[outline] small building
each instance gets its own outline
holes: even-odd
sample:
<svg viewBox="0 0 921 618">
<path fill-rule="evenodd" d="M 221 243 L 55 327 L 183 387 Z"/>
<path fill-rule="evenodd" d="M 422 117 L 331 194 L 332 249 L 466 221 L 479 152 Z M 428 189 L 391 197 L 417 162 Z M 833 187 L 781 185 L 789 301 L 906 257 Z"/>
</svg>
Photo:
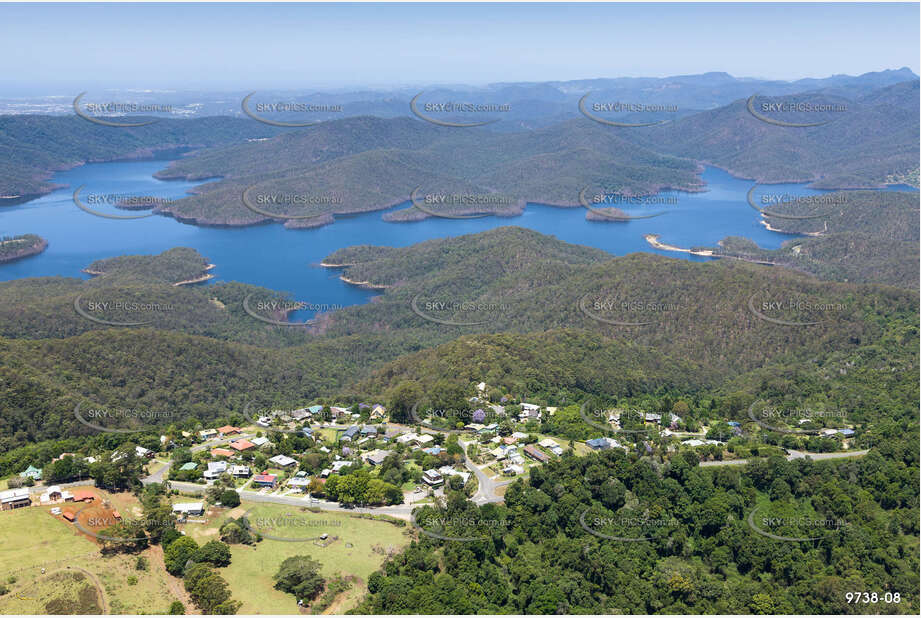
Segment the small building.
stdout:
<svg viewBox="0 0 921 618">
<path fill-rule="evenodd" d="M 524 459 L 522 455 L 516 451 L 517 452 L 510 452 L 507 457 L 507 463 L 511 465 L 524 465 Z"/>
<path fill-rule="evenodd" d="M 646 412 L 644 415 L 644 421 L 647 423 L 659 423 L 661 420 L 661 415 L 657 413 Z"/>
<path fill-rule="evenodd" d="M 136 456 L 140 458 L 145 458 L 149 459 L 153 457 L 155 453 L 153 451 L 140 446 L 135 446 L 135 452 Z"/>
<path fill-rule="evenodd" d="M 372 437 L 376 437 L 378 433 L 378 428 L 372 425 L 366 425 L 361 428 L 361 432 L 362 436 Z"/>
<path fill-rule="evenodd" d="M 94 493 L 88 490 L 80 490 L 78 489 L 73 491 L 73 502 L 93 502 L 96 497 Z"/>
<path fill-rule="evenodd" d="M 207 463 L 207 468 L 203 474 L 204 479 L 212 480 L 218 478 L 227 471 L 228 467 L 227 463 L 224 461 L 216 461 Z"/>
<path fill-rule="evenodd" d="M 465 484 L 470 479 L 470 474 L 471 473 L 457 470 L 451 466 L 447 465 L 438 468 L 438 472 L 445 477 L 450 476 L 459 476 Z"/>
<path fill-rule="evenodd" d="M 286 483 L 287 486 L 292 488 L 299 489 L 302 491 L 306 491 L 310 483 L 310 478 L 306 477 L 296 477 L 289 479 Z"/>
<path fill-rule="evenodd" d="M 381 465 L 388 456 L 392 454 L 393 451 L 377 449 L 363 455 L 364 460 L 369 464 L 373 466 Z"/>
<path fill-rule="evenodd" d="M 586 445 L 595 450 L 606 450 L 612 447 L 607 440 L 602 437 L 591 439 L 586 441 Z"/>
<path fill-rule="evenodd" d="M 230 473 L 233 477 L 238 478 L 247 478 L 252 475 L 249 466 L 239 465 L 235 465 L 230 468 Z"/>
<path fill-rule="evenodd" d="M 195 461 L 190 461 L 185 463 L 181 466 L 179 468 L 180 471 L 191 471 L 196 469 L 198 465 Z"/>
<path fill-rule="evenodd" d="M 271 463 L 277 466 L 282 468 L 292 466 L 297 464 L 297 460 L 286 455 L 281 454 L 273 457 L 268 460 Z"/>
<path fill-rule="evenodd" d="M 264 437 L 255 437 L 250 440 L 252 444 L 258 448 L 262 448 L 262 447 L 267 445 L 271 446 L 272 444 L 268 438 Z"/>
<path fill-rule="evenodd" d="M 177 503 L 172 506 L 172 511 L 181 515 L 194 515 L 199 516 L 203 515 L 205 511 L 203 502 L 192 502 L 188 503 Z"/>
<path fill-rule="evenodd" d="M 421 446 L 424 446 L 434 441 L 436 439 L 430 434 L 423 434 L 421 435 L 416 435 L 412 442 L 417 444 Z"/>
<path fill-rule="evenodd" d="M 20 478 L 31 478 L 36 481 L 40 481 L 42 478 L 42 469 L 29 465 L 26 470 L 19 474 Z"/>
<path fill-rule="evenodd" d="M 18 488 L 15 489 L 0 491 L 0 510 L 6 511 L 23 507 L 27 507 L 31 505 L 31 500 L 29 488 Z"/>
<path fill-rule="evenodd" d="M 839 429 L 838 433 L 846 437 L 850 437 L 855 435 L 855 431 L 852 429 Z"/>
<path fill-rule="evenodd" d="M 270 417 L 266 416 L 262 416 L 254 423 L 258 426 L 268 428 L 266 427 L 270 427 L 272 421 Z"/>
<path fill-rule="evenodd" d="M 295 410 L 288 413 L 288 416 L 294 421 L 298 422 L 308 418 L 312 414 L 306 409 L 302 408 L 302 409 Z"/>
<path fill-rule="evenodd" d="M 523 448 L 525 454 L 535 460 L 541 463 L 545 463 L 549 460 L 549 456 L 534 445 L 528 445 Z"/>
<path fill-rule="evenodd" d="M 345 442 L 350 441 L 358 434 L 360 430 L 357 425 L 351 426 L 343 432 L 340 438 L 340 442 Z"/>
<path fill-rule="evenodd" d="M 63 511 L 62 513 L 62 517 L 66 520 L 72 523 L 76 520 L 75 515 L 70 511 Z"/>
<path fill-rule="evenodd" d="M 218 435 L 218 431 L 215 429 L 206 429 L 199 432 L 199 435 L 202 440 L 209 440 L 216 437 Z"/>
<path fill-rule="evenodd" d="M 275 488 L 277 480 L 277 475 L 267 474 L 261 474 L 253 476 L 252 484 L 255 486 L 262 487 L 268 487 Z"/>
<path fill-rule="evenodd" d="M 521 465 L 513 464 L 508 464 L 503 468 L 502 473 L 511 476 L 519 475 L 524 473 L 524 469 Z"/>
<path fill-rule="evenodd" d="M 424 471 L 422 478 L 423 481 L 430 486 L 435 487 L 443 485 L 444 479 L 441 473 L 434 469 L 429 469 L 431 470 Z"/>
<path fill-rule="evenodd" d="M 66 490 L 62 490 L 60 486 L 55 485 L 49 487 L 44 493 L 40 495 L 40 502 L 43 504 L 49 504 L 59 502 L 73 501 L 73 497 L 72 493 Z"/>
<path fill-rule="evenodd" d="M 409 433 L 403 434 L 396 437 L 396 442 L 400 444 L 406 444 L 414 440 L 418 437 L 415 433 L 411 432 Z"/>
<path fill-rule="evenodd" d="M 331 406 L 330 408 L 331 414 L 333 419 L 337 419 L 345 417 L 351 417 L 351 412 L 347 409 L 342 407 L 336 406 Z"/>
<path fill-rule="evenodd" d="M 231 448 L 241 452 L 251 449 L 255 448 L 256 445 L 250 441 L 246 439 L 238 439 L 230 443 Z"/>
</svg>

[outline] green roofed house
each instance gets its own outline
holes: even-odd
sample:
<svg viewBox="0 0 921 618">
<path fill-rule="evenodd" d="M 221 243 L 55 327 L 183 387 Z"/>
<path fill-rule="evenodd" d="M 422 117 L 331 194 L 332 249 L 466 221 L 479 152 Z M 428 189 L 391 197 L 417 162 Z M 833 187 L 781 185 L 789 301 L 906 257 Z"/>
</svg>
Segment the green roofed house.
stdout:
<svg viewBox="0 0 921 618">
<path fill-rule="evenodd" d="M 319 414 L 322 410 L 322 406 L 320 405 L 314 405 L 307 408 L 307 409 L 310 413 L 314 415 Z"/>
<path fill-rule="evenodd" d="M 190 461 L 182 465 L 179 469 L 181 471 L 186 471 L 195 470 L 197 467 L 197 463 L 195 462 Z"/>
<path fill-rule="evenodd" d="M 30 477 L 35 480 L 38 481 L 42 479 L 42 469 L 36 468 L 30 464 L 25 471 L 20 474 L 20 477 L 23 478 Z"/>
</svg>

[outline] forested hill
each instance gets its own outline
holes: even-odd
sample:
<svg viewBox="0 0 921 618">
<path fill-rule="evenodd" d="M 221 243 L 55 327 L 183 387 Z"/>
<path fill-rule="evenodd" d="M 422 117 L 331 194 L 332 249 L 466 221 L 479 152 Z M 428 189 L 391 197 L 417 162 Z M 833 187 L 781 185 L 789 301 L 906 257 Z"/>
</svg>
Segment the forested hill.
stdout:
<svg viewBox="0 0 921 618">
<path fill-rule="evenodd" d="M 767 183 L 794 182 L 811 182 L 813 187 L 830 189 L 879 187 L 895 174 L 907 175 L 918 170 L 919 119 L 919 81 L 914 80 L 907 83 L 891 85 L 872 93 L 854 98 L 822 92 L 807 92 L 779 97 L 756 97 L 756 111 L 772 104 L 829 106 L 842 111 L 803 112 L 790 114 L 766 112 L 762 115 L 774 120 L 806 124 L 826 122 L 820 126 L 793 127 L 775 125 L 758 119 L 749 111 L 746 98 L 718 108 L 682 118 L 666 125 L 628 130 L 627 138 L 656 151 L 707 162 L 727 170 L 734 175 Z"/>
<path fill-rule="evenodd" d="M 900 601 L 876 609 L 888 613 L 918 613 L 917 458 L 890 458 L 874 453 L 864 459 L 842 462 L 787 462 L 780 457 L 746 467 L 699 468 L 693 453 L 664 462 L 615 450 L 585 457 L 567 456 L 531 470 L 529 481 L 519 480 L 506 491 L 504 505 L 475 506 L 458 492 L 450 492 L 444 509 L 425 507 L 416 513 L 418 540 L 368 579 L 369 596 L 353 614 L 509 614 L 848 614 L 868 611 L 848 604 L 845 593 L 859 590 L 900 591 Z M 791 539 L 817 537 L 811 541 L 778 541 L 767 533 Z M 444 540 L 427 535 L 425 529 L 458 540 Z"/>
<path fill-rule="evenodd" d="M 259 122 L 225 117 L 215 117 L 185 120 L 161 119 L 147 126 L 116 128 L 98 125 L 76 116 L 14 115 L 0 117 L 0 196 L 11 198 L 15 196 L 33 197 L 54 189 L 47 181 L 53 171 L 93 162 L 133 158 L 149 158 L 158 151 L 180 148 L 204 148 L 275 135 L 279 130 Z M 0 200 L 1 205 L 12 200 Z"/>
</svg>

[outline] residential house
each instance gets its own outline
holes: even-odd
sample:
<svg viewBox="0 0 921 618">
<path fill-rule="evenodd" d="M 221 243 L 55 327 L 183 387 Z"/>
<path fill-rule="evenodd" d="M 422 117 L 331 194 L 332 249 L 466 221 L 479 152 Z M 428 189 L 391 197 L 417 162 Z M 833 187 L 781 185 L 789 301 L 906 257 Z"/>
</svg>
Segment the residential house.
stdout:
<svg viewBox="0 0 921 618">
<path fill-rule="evenodd" d="M 380 404 L 376 404 L 372 407 L 370 415 L 370 419 L 374 420 L 383 419 L 386 413 L 386 408 Z"/>
<path fill-rule="evenodd" d="M 461 477 L 465 485 L 470 477 L 470 473 L 462 471 L 457 470 L 451 466 L 446 465 L 438 468 L 438 472 L 444 476 L 457 476 Z"/>
<path fill-rule="evenodd" d="M 230 473 L 233 477 L 238 478 L 247 478 L 251 476 L 251 472 L 249 466 L 239 465 L 233 465 L 230 469 Z"/>
<path fill-rule="evenodd" d="M 416 439 L 417 435 L 412 432 L 400 435 L 396 439 L 397 443 L 402 444 L 406 444 Z"/>
<path fill-rule="evenodd" d="M 378 427 L 371 425 L 366 425 L 361 428 L 361 432 L 362 436 L 365 436 L 373 438 L 378 435 Z"/>
<path fill-rule="evenodd" d="M 199 435 L 201 439 L 206 441 L 217 437 L 218 433 L 217 429 L 206 429 L 199 432 Z"/>
<path fill-rule="evenodd" d="M 424 471 L 422 479 L 428 486 L 436 487 L 444 484 L 444 479 L 441 473 L 434 469 L 429 469 L 431 470 Z"/>
<path fill-rule="evenodd" d="M 337 474 L 342 468 L 350 466 L 354 463 L 350 460 L 341 460 L 337 461 L 334 461 L 332 465 L 332 471 Z"/>
<path fill-rule="evenodd" d="M 272 421 L 270 417 L 266 416 L 262 416 L 257 420 L 255 424 L 262 427 L 270 427 Z"/>
<path fill-rule="evenodd" d="M 271 463 L 277 466 L 282 468 L 292 466 L 297 464 L 297 460 L 296 460 L 286 455 L 279 454 L 267 460 Z"/>
<path fill-rule="evenodd" d="M 193 502 L 189 503 L 178 503 L 173 505 L 172 511 L 183 516 L 194 515 L 199 516 L 203 515 L 205 511 L 203 502 Z"/>
<path fill-rule="evenodd" d="M 502 473 L 510 476 L 524 474 L 524 468 L 520 465 L 513 464 L 509 464 L 504 467 Z"/>
<path fill-rule="evenodd" d="M 31 478 L 36 481 L 40 481 L 42 478 L 42 469 L 29 465 L 26 470 L 19 474 L 20 478 Z"/>
<path fill-rule="evenodd" d="M 0 492 L 0 510 L 6 511 L 23 507 L 27 507 L 31 505 L 31 500 L 29 488 L 18 488 Z"/>
<path fill-rule="evenodd" d="M 228 464 L 224 461 L 215 461 L 207 463 L 207 468 L 203 473 L 203 477 L 208 480 L 213 480 L 218 478 L 228 470 Z"/>
<path fill-rule="evenodd" d="M 363 455 L 363 459 L 369 464 L 373 466 L 381 465 L 384 461 L 393 451 L 377 449 Z"/>
<path fill-rule="evenodd" d="M 73 491 L 73 502 L 93 502 L 96 498 L 95 494 L 88 490 L 82 490 L 78 489 Z"/>
<path fill-rule="evenodd" d="M 306 409 L 301 409 L 295 410 L 288 413 L 288 415 L 293 421 L 298 422 L 302 421 L 310 417 L 311 413 Z"/>
<path fill-rule="evenodd" d="M 549 456 L 534 445 L 528 445 L 523 448 L 525 454 L 538 462 L 545 463 L 549 460 Z"/>
<path fill-rule="evenodd" d="M 180 472 L 181 471 L 189 471 L 194 470 L 196 469 L 198 465 L 196 462 L 190 461 L 179 467 Z"/>
<path fill-rule="evenodd" d="M 210 453 L 212 457 L 234 457 L 235 453 L 233 451 L 223 448 L 215 448 L 211 449 Z"/>
<path fill-rule="evenodd" d="M 644 415 L 644 421 L 647 423 L 658 424 L 661 420 L 661 415 L 657 413 L 646 412 Z"/>
<path fill-rule="evenodd" d="M 850 437 L 855 435 L 855 431 L 852 429 L 839 429 L 838 433 L 846 437 Z"/>
<path fill-rule="evenodd" d="M 418 435 L 418 433 L 412 441 L 420 446 L 424 446 L 434 441 L 436 439 L 430 434 L 424 434 Z"/>
<path fill-rule="evenodd" d="M 322 412 L 322 408 L 324 408 L 320 405 L 313 405 L 306 408 L 310 412 L 310 414 L 314 416 L 318 415 Z"/>
<path fill-rule="evenodd" d="M 358 425 L 352 425 L 345 430 L 340 437 L 340 442 L 344 442 L 351 441 L 360 431 Z"/>
<path fill-rule="evenodd" d="M 549 438 L 545 438 L 537 444 L 542 447 L 551 451 L 554 455 L 561 456 L 563 453 L 563 449 L 558 443 L 553 440 Z"/>
<path fill-rule="evenodd" d="M 351 412 L 347 409 L 342 407 L 335 406 L 331 406 L 330 409 L 333 419 L 337 420 L 341 418 L 348 418 L 351 416 Z"/>
<path fill-rule="evenodd" d="M 253 476 L 252 485 L 258 487 L 266 487 L 275 488 L 277 480 L 277 476 L 272 474 L 260 474 Z"/>
<path fill-rule="evenodd" d="M 524 459 L 522 455 L 516 451 L 508 453 L 506 458 L 509 465 L 523 465 Z"/>
<path fill-rule="evenodd" d="M 287 486 L 292 488 L 299 489 L 302 491 L 306 491 L 310 483 L 310 478 L 305 476 L 303 477 L 296 477 L 289 479 L 286 483 Z"/>
<path fill-rule="evenodd" d="M 489 453 L 492 456 L 498 461 L 505 459 L 507 455 L 507 451 L 503 448 L 497 447 L 497 448 L 490 450 Z"/>
<path fill-rule="evenodd" d="M 250 441 L 246 439 L 239 439 L 231 442 L 230 445 L 234 450 L 242 452 L 251 449 L 255 448 L 256 445 Z"/>
<path fill-rule="evenodd" d="M 511 434 L 511 438 L 512 437 L 518 440 L 522 440 L 527 439 L 529 434 L 523 432 L 517 431 L 516 431 Z"/>
<path fill-rule="evenodd" d="M 54 485 L 47 488 L 47 489 L 44 493 L 40 495 L 40 502 L 43 504 L 49 504 L 59 502 L 73 501 L 73 496 L 70 491 L 62 490 L 59 485 Z"/>
<path fill-rule="evenodd" d="M 228 425 L 217 428 L 217 432 L 222 436 L 234 435 L 240 433 L 240 428 Z"/>
<path fill-rule="evenodd" d="M 272 446 L 271 442 L 268 438 L 264 437 L 253 437 L 250 441 L 254 446 L 260 449 L 265 446 Z"/>
</svg>

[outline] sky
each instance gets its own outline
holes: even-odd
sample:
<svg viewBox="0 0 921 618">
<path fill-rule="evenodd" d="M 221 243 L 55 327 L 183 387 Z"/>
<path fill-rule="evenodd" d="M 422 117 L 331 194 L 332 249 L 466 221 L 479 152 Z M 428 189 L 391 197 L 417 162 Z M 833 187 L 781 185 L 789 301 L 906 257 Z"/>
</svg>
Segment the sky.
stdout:
<svg viewBox="0 0 921 618">
<path fill-rule="evenodd" d="M 779 4 L 323 4 L 0 4 L 0 94 L 23 85 L 168 89 L 222 89 L 379 87 L 554 80 L 630 76 L 664 76 L 721 71 L 740 77 L 787 79 L 861 73 L 905 66 L 919 74 L 919 4 Z"/>
</svg>

